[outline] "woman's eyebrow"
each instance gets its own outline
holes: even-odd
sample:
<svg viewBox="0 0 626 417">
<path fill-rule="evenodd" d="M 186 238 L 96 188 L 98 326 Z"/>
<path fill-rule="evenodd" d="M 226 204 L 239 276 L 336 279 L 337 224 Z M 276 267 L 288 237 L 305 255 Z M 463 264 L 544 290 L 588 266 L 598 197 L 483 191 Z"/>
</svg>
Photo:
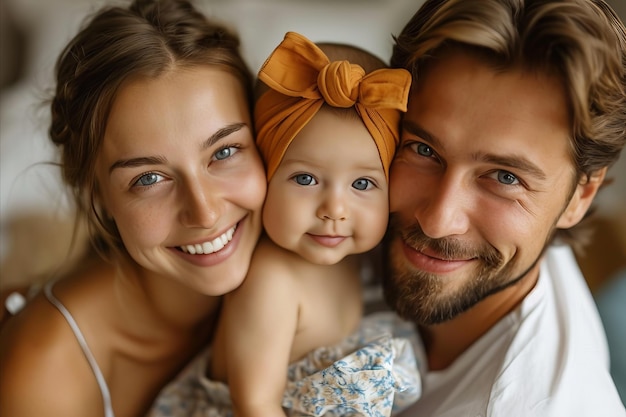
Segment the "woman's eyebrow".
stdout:
<svg viewBox="0 0 626 417">
<path fill-rule="evenodd" d="M 238 131 L 247 126 L 245 123 L 239 122 L 241 123 L 234 123 L 226 126 L 218 130 L 207 139 L 203 144 L 202 148 L 203 150 L 209 148 L 222 139 L 228 136 L 233 133 Z"/>
<path fill-rule="evenodd" d="M 157 165 L 165 163 L 167 159 L 163 156 L 151 156 L 147 157 L 142 157 L 126 159 L 121 159 L 116 161 L 110 166 L 109 171 L 110 175 L 115 169 L 122 168 L 130 168 L 139 166 L 150 165 Z"/>
<path fill-rule="evenodd" d="M 118 168 L 126 168 L 147 165 L 153 165 L 164 164 L 168 159 L 164 156 L 148 156 L 146 157 L 142 157 L 126 159 L 121 159 L 114 162 L 109 169 L 109 174 L 114 170 Z M 231 134 L 238 131 L 247 126 L 245 123 L 234 123 L 221 128 L 211 135 L 207 140 L 202 143 L 201 149 L 204 150 L 209 148 L 221 140 L 227 137 Z"/>
</svg>

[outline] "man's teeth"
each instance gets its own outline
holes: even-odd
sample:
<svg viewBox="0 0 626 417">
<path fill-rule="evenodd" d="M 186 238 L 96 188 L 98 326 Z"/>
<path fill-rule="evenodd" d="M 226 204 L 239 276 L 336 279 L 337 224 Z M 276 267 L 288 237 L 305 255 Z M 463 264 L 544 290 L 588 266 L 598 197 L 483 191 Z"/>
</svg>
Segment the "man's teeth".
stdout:
<svg viewBox="0 0 626 417">
<path fill-rule="evenodd" d="M 179 246 L 183 252 L 191 254 L 210 254 L 218 251 L 224 248 L 226 244 L 231 241 L 236 228 L 236 225 L 220 236 L 209 242 L 205 242 L 201 244 Z"/>
</svg>

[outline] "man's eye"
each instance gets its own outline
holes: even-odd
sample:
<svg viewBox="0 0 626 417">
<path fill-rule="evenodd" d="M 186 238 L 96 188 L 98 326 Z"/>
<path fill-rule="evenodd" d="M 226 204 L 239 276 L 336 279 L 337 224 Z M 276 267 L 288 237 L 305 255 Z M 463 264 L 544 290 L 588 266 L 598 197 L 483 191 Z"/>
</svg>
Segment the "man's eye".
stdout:
<svg viewBox="0 0 626 417">
<path fill-rule="evenodd" d="M 294 181 L 300 185 L 316 185 L 317 183 L 315 179 L 311 175 L 307 174 L 300 174 L 293 177 Z"/>
<path fill-rule="evenodd" d="M 363 178 L 358 179 L 352 183 L 353 188 L 363 191 L 369 189 L 373 185 L 371 181 L 367 179 Z"/>
<path fill-rule="evenodd" d="M 507 171 L 498 171 L 497 174 L 497 178 L 500 183 L 507 185 L 515 185 L 519 184 L 519 181 L 516 176 L 511 173 Z"/>
<path fill-rule="evenodd" d="M 237 152 L 237 148 L 233 146 L 228 146 L 230 147 L 225 147 L 217 151 L 214 155 L 214 159 L 219 160 L 224 160 L 230 157 L 236 153 Z"/>
<path fill-rule="evenodd" d="M 424 156 L 429 157 L 433 155 L 434 153 L 431 147 L 423 143 L 417 143 L 416 146 L 416 152 L 421 155 Z"/>
<path fill-rule="evenodd" d="M 143 175 L 132 185 L 143 187 L 145 187 L 153 185 L 161 181 L 164 178 L 160 175 L 155 173 L 148 173 Z"/>
<path fill-rule="evenodd" d="M 431 157 L 435 154 L 432 148 L 428 145 L 424 143 L 420 142 L 414 142 L 409 144 L 410 149 L 417 154 L 421 156 L 427 157 Z"/>
</svg>

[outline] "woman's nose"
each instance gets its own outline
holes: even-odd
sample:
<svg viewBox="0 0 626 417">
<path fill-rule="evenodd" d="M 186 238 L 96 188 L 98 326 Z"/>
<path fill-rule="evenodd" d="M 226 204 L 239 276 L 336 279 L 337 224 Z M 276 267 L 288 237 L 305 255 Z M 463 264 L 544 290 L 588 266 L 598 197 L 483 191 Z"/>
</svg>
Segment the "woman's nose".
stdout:
<svg viewBox="0 0 626 417">
<path fill-rule="evenodd" d="M 190 227 L 213 228 L 217 222 L 221 213 L 220 200 L 216 192 L 206 185 L 198 181 L 196 181 L 184 188 L 185 197 L 180 200 L 183 205 L 181 212 L 181 218 L 183 225 Z"/>
</svg>

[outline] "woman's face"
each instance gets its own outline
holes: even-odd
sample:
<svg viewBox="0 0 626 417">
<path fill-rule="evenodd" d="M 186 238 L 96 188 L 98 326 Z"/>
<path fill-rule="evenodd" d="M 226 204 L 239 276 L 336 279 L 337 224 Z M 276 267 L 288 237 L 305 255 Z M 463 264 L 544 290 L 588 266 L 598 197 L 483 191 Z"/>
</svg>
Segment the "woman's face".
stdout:
<svg viewBox="0 0 626 417">
<path fill-rule="evenodd" d="M 144 270 L 178 281 L 203 294 L 220 295 L 235 289 L 246 276 L 251 256 L 261 230 L 261 210 L 266 190 L 264 169 L 253 139 L 248 105 L 243 88 L 237 78 L 222 70 L 208 66 L 173 70 L 155 79 L 133 79 L 122 86 L 112 107 L 100 153 L 97 159 L 96 174 L 103 206 L 115 222 L 128 253 Z"/>
</svg>

